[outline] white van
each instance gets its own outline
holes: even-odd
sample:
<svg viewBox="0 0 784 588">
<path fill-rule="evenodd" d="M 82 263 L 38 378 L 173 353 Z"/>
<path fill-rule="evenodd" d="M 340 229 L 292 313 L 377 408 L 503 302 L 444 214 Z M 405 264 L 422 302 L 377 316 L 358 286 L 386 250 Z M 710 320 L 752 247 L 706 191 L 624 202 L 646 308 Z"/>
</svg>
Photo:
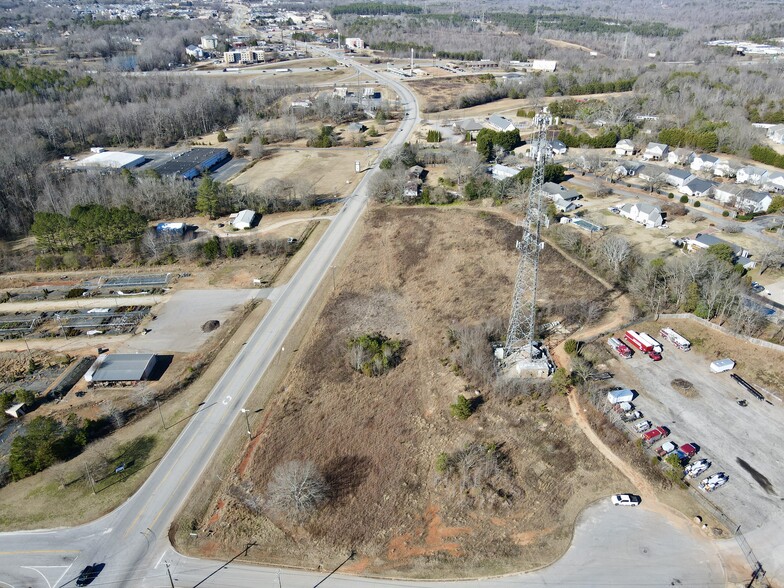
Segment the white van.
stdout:
<svg viewBox="0 0 784 588">
<path fill-rule="evenodd" d="M 652 425 L 651 421 L 646 420 L 636 423 L 634 427 L 637 433 L 642 433 L 650 429 Z"/>
</svg>

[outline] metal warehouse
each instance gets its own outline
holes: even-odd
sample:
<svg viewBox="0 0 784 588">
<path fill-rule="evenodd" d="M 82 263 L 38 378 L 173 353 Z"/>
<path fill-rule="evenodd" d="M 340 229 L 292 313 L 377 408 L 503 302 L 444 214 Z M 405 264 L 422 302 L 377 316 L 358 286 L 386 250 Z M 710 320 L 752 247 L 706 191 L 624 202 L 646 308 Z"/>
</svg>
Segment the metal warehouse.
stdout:
<svg viewBox="0 0 784 588">
<path fill-rule="evenodd" d="M 144 163 L 146 159 L 145 156 L 134 153 L 110 151 L 105 151 L 89 156 L 75 164 L 80 167 L 96 167 L 118 169 L 126 169 L 136 167 Z"/>
<path fill-rule="evenodd" d="M 228 149 L 212 148 L 193 148 L 185 152 L 174 155 L 171 159 L 163 159 L 163 163 L 156 168 L 157 172 L 163 176 L 168 175 L 175 175 L 189 180 L 198 176 L 204 171 L 208 171 L 229 157 Z"/>
<path fill-rule="evenodd" d="M 88 382 L 134 382 L 147 379 L 155 366 L 157 358 L 155 354 L 101 354 L 85 374 L 84 379 Z"/>
</svg>

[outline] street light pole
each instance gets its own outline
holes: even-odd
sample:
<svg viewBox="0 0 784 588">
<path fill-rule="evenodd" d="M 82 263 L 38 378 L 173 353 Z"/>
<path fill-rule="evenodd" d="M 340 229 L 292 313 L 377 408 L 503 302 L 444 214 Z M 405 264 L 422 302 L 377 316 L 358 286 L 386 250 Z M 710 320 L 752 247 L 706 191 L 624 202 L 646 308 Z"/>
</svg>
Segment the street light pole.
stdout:
<svg viewBox="0 0 784 588">
<path fill-rule="evenodd" d="M 156 400 L 156 404 L 159 414 L 164 430 L 166 430 L 167 427 L 166 427 L 159 401 Z"/>
<path fill-rule="evenodd" d="M 244 408 L 240 408 L 241 412 L 245 415 L 246 421 L 247 433 L 250 439 L 252 436 L 249 420 L 249 416 L 250 410 Z"/>
</svg>

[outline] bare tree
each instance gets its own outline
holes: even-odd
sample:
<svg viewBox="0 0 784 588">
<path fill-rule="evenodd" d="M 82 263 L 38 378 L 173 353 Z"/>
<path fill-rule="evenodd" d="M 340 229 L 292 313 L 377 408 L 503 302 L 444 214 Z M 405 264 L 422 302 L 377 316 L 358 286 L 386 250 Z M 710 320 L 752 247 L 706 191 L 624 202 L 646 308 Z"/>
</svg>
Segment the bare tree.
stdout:
<svg viewBox="0 0 784 588">
<path fill-rule="evenodd" d="M 622 237 L 616 236 L 607 236 L 601 243 L 597 249 L 600 261 L 606 265 L 616 279 L 620 277 L 625 264 L 632 257 L 632 248 L 628 241 Z"/>
<path fill-rule="evenodd" d="M 251 140 L 248 149 L 248 153 L 250 158 L 254 160 L 261 159 L 265 153 L 265 149 L 260 137 L 256 136 Z"/>
<path fill-rule="evenodd" d="M 328 487 L 326 481 L 314 462 L 294 460 L 278 465 L 273 472 L 272 479 L 267 488 L 266 498 L 268 507 L 278 514 L 292 517 L 297 520 L 301 521 L 311 516 L 322 503 L 328 498 Z"/>
<path fill-rule="evenodd" d="M 454 175 L 459 188 L 467 181 L 481 172 L 483 163 L 481 158 L 476 151 L 460 146 L 456 146 L 451 152 L 449 157 L 451 165 L 451 170 Z"/>
<path fill-rule="evenodd" d="M 784 246 L 777 246 L 777 247 L 765 250 L 760 257 L 760 262 L 762 266 L 760 273 L 761 276 L 768 268 L 781 268 L 784 264 Z"/>
<path fill-rule="evenodd" d="M 115 428 L 121 428 L 125 423 L 125 416 L 122 410 L 117 407 L 112 400 L 107 400 L 102 403 L 101 411 L 104 416 L 107 417 Z"/>
</svg>

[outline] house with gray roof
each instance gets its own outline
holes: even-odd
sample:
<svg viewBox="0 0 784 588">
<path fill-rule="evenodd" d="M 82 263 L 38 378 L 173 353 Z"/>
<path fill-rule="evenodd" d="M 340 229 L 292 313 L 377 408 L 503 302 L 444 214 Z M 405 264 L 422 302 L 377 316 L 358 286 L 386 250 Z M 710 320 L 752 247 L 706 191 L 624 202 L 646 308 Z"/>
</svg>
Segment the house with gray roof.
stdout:
<svg viewBox="0 0 784 588">
<path fill-rule="evenodd" d="M 686 170 L 673 168 L 668 170 L 667 171 L 664 178 L 669 185 L 679 188 L 696 178 L 690 171 Z"/>
<path fill-rule="evenodd" d="M 615 150 L 615 154 L 619 156 L 630 156 L 634 154 L 636 150 L 634 143 L 629 139 L 622 139 L 616 143 Z"/>
<path fill-rule="evenodd" d="M 664 180 L 668 172 L 667 168 L 652 164 L 645 164 L 642 168 L 637 171 L 637 175 L 641 180 L 648 181 L 658 180 L 659 179 Z"/>
<path fill-rule="evenodd" d="M 735 207 L 743 211 L 749 213 L 758 213 L 767 211 L 772 201 L 771 195 L 766 192 L 760 192 L 749 189 L 746 189 L 737 195 Z"/>
<path fill-rule="evenodd" d="M 574 190 L 552 182 L 547 182 L 542 185 L 542 190 L 546 196 L 550 197 L 551 199 L 557 196 L 566 201 L 572 201 L 581 199 L 582 195 L 578 192 Z"/>
<path fill-rule="evenodd" d="M 692 150 L 685 148 L 677 148 L 677 149 L 670 151 L 667 157 L 668 162 L 672 164 L 686 165 L 690 164 L 694 157 L 694 153 Z"/>
<path fill-rule="evenodd" d="M 694 178 L 687 183 L 679 187 L 678 191 L 688 196 L 695 197 L 706 197 L 711 195 L 716 187 L 716 183 L 698 178 Z"/>
<path fill-rule="evenodd" d="M 780 144 L 784 144 L 784 124 L 780 124 L 769 128 L 767 131 L 767 137 L 774 142 Z"/>
<path fill-rule="evenodd" d="M 473 119 L 464 119 L 453 124 L 453 128 L 454 128 L 464 134 L 469 133 L 472 140 L 475 139 L 479 131 L 481 131 L 484 127 Z"/>
<path fill-rule="evenodd" d="M 614 170 L 614 173 L 619 176 L 633 176 L 637 175 L 640 170 L 646 166 L 642 162 L 632 161 L 621 161 Z"/>
<path fill-rule="evenodd" d="M 708 249 L 711 245 L 725 244 L 731 247 L 736 257 L 750 257 L 750 253 L 742 247 L 714 236 L 715 235 L 697 233 L 694 238 L 687 238 L 685 241 L 688 249 L 691 251 L 702 249 Z"/>
<path fill-rule="evenodd" d="M 784 172 L 769 172 L 762 186 L 764 190 L 782 193 L 784 193 Z"/>
<path fill-rule="evenodd" d="M 719 158 L 708 154 L 696 154 L 690 164 L 690 169 L 693 171 L 711 171 L 716 163 L 718 162 Z"/>
<path fill-rule="evenodd" d="M 626 203 L 620 209 L 619 215 L 640 224 L 648 228 L 653 228 L 661 226 L 664 221 L 660 209 L 652 205 L 645 203 Z"/>
<path fill-rule="evenodd" d="M 718 177 L 734 178 L 738 170 L 741 166 L 736 163 L 725 158 L 721 158 L 713 165 L 713 174 Z"/>
<path fill-rule="evenodd" d="M 714 198 L 719 202 L 725 205 L 734 205 L 737 197 L 745 188 L 733 183 L 725 183 L 721 184 L 718 184 L 714 190 Z"/>
<path fill-rule="evenodd" d="M 669 152 L 669 146 L 665 144 L 653 142 L 649 142 L 646 148 L 642 155 L 642 160 L 647 160 L 660 161 L 665 159 Z"/>
<path fill-rule="evenodd" d="M 502 116 L 496 114 L 492 114 L 487 120 L 487 125 L 493 130 L 501 132 L 506 132 L 515 130 L 516 128 L 512 121 Z"/>
<path fill-rule="evenodd" d="M 764 182 L 768 172 L 766 169 L 754 166 L 745 166 L 737 170 L 736 175 L 736 181 L 739 183 L 748 183 L 754 185 L 760 185 Z"/>
</svg>

